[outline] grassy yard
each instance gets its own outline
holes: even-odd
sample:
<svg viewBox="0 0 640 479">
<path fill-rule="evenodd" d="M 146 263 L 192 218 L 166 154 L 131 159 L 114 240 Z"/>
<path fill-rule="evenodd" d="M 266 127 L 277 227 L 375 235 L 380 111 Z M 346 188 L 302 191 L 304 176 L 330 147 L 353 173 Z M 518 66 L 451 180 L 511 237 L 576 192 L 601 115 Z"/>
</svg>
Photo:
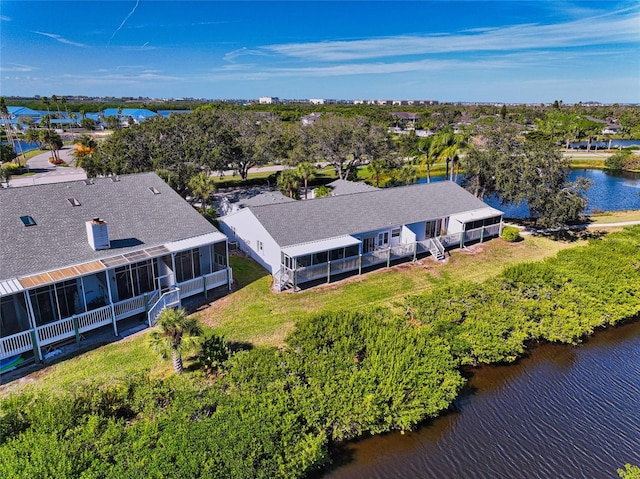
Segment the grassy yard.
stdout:
<svg viewBox="0 0 640 479">
<path fill-rule="evenodd" d="M 342 309 L 358 309 L 378 305 L 393 307 L 395 301 L 406 295 L 428 290 L 439 284 L 446 284 L 464 280 L 480 281 L 496 275 L 506 266 L 514 263 L 540 260 L 554 255 L 560 250 L 580 245 L 583 241 L 559 242 L 544 238 L 527 237 L 523 242 L 512 244 L 497 240 L 478 245 L 469 250 L 455 250 L 444 264 L 438 264 L 428 257 L 417 263 L 407 263 L 296 293 L 275 293 L 270 290 L 271 278 L 261 267 L 251 260 L 235 256 L 230 259 L 238 286 L 236 291 L 210 304 L 202 305 L 195 313 L 208 328 L 222 334 L 230 341 L 260 345 L 282 346 L 285 337 L 298 319 L 317 312 Z M 140 372 L 161 377 L 171 373 L 171 362 L 163 362 L 146 346 L 147 330 L 125 339 L 96 349 L 45 368 L 24 378 L 0 387 L 0 396 L 19 391 L 29 386 L 55 391 L 68 390 L 70 386 L 89 381 L 108 382 Z"/>
<path fill-rule="evenodd" d="M 640 221 L 640 210 L 633 210 L 629 211 L 622 211 L 610 212 L 599 214 L 590 215 L 589 218 L 592 224 L 603 224 L 623 222 L 634 221 Z"/>
</svg>

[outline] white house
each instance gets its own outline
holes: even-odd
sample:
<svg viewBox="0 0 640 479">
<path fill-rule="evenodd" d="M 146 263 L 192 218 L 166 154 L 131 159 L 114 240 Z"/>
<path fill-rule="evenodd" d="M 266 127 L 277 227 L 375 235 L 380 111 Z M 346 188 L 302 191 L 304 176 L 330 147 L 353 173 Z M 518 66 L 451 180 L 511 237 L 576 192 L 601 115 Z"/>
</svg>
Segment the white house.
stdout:
<svg viewBox="0 0 640 479">
<path fill-rule="evenodd" d="M 447 248 L 461 247 L 470 242 L 481 241 L 500 234 L 503 213 L 487 205 L 453 182 L 444 181 L 436 183 L 363 191 L 303 201 L 288 202 L 244 208 L 219 219 L 221 229 L 247 253 L 274 276 L 274 285 L 279 291 L 315 281 L 328 281 L 346 273 L 360 273 L 378 265 L 389 266 L 394 260 L 415 259 L 418 255 L 429 254 L 443 260 Z"/>
<path fill-rule="evenodd" d="M 266 97 L 260 97 L 259 100 L 259 104 L 275 104 L 279 102 L 279 98 L 277 97 L 270 97 L 264 96 Z"/>
<path fill-rule="evenodd" d="M 227 237 L 214 227 L 154 173 L 139 174 L 0 190 L 0 359 L 31 354 L 40 361 L 48 349 L 61 341 L 80 341 L 81 335 L 104 326 L 112 327 L 116 336 L 122 320 L 136 316 L 152 325 L 162 308 L 177 306 L 184 298 L 201 293 L 228 291 L 233 276 L 228 261 Z"/>
</svg>

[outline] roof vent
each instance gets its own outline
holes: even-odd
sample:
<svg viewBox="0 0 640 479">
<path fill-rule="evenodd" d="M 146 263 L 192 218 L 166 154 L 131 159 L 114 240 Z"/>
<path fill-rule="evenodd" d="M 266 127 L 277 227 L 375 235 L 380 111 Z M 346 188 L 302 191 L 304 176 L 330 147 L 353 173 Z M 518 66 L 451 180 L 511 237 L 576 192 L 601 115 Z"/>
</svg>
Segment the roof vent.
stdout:
<svg viewBox="0 0 640 479">
<path fill-rule="evenodd" d="M 86 225 L 88 241 L 91 247 L 96 250 L 110 249 L 110 242 L 108 232 L 107 223 L 103 220 L 99 218 L 95 218 L 91 221 L 87 221 Z"/>
<path fill-rule="evenodd" d="M 152 186 L 152 187 L 147 188 L 155 195 L 161 194 L 160 193 L 160 192 L 157 188 Z"/>
<path fill-rule="evenodd" d="M 85 185 L 92 185 L 94 184 L 94 180 L 91 178 L 87 179 L 84 180 Z"/>
<path fill-rule="evenodd" d="M 111 177 L 111 181 L 114 182 L 119 182 L 120 180 L 118 175 L 114 175 L 112 176 Z"/>
<path fill-rule="evenodd" d="M 68 198 L 67 200 L 71 205 L 75 207 L 77 206 L 81 206 L 81 203 L 75 198 Z"/>
</svg>

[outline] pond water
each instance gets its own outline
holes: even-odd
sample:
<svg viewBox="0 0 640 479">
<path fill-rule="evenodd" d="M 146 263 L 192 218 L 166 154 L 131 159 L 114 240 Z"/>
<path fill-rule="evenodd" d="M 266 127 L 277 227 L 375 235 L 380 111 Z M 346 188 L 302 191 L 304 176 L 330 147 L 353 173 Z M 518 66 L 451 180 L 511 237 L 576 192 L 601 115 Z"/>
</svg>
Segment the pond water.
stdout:
<svg viewBox="0 0 640 479">
<path fill-rule="evenodd" d="M 38 143 L 34 142 L 29 142 L 21 140 L 14 140 L 13 145 L 14 151 L 19 154 L 20 154 L 21 150 L 22 152 L 26 152 L 31 150 L 38 149 L 39 147 Z"/>
<path fill-rule="evenodd" d="M 601 332 L 579 346 L 543 345 L 533 348 L 528 356 L 513 365 L 478 368 L 460 397 L 455 402 L 455 411 L 430 422 L 417 431 L 403 435 L 396 433 L 369 438 L 347 445 L 335 469 L 325 475 L 325 479 L 464 478 L 616 478 L 616 469 L 628 462 L 640 466 L 640 320 Z"/>
<path fill-rule="evenodd" d="M 615 174 L 601 170 L 589 169 L 575 169 L 570 172 L 569 180 L 573 181 L 578 177 L 584 177 L 593 181 L 593 186 L 588 190 L 586 195 L 588 200 L 586 214 L 604 211 L 616 211 L 640 209 L 640 173 L 631 173 L 627 172 Z M 525 218 L 530 214 L 526 203 L 521 205 L 502 204 L 499 197 L 487 197 L 484 202 L 504 212 L 506 218 Z M 445 177 L 434 177 L 430 181 L 443 181 Z M 419 182 L 426 182 L 426 178 L 422 178 Z"/>
</svg>

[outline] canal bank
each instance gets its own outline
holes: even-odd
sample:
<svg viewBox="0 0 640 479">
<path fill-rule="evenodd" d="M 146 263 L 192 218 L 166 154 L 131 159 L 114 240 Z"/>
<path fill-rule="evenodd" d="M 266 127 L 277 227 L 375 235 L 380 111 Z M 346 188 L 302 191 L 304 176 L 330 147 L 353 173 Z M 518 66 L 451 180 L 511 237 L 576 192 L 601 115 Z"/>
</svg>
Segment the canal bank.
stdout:
<svg viewBox="0 0 640 479">
<path fill-rule="evenodd" d="M 544 479 L 569 478 L 617 478 L 616 469 L 627 463 L 640 465 L 640 432 L 637 415 L 640 410 L 640 320 L 636 319 L 617 326 L 599 331 L 577 347 L 544 343 L 531 348 L 526 355 L 513 364 L 504 366 L 484 366 L 474 369 L 468 384 L 456 400 L 451 412 L 426 424 L 416 431 L 403 434 L 395 433 L 368 438 L 346 445 L 333 470 L 322 477 L 326 479 L 389 479 L 413 477 L 438 479 L 507 478 L 523 477 Z"/>
</svg>

